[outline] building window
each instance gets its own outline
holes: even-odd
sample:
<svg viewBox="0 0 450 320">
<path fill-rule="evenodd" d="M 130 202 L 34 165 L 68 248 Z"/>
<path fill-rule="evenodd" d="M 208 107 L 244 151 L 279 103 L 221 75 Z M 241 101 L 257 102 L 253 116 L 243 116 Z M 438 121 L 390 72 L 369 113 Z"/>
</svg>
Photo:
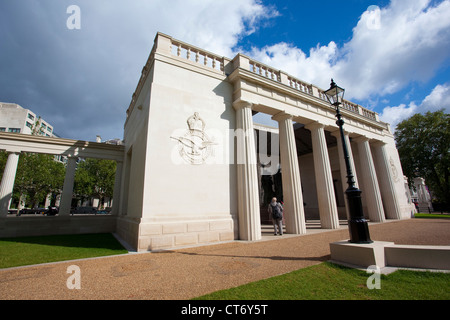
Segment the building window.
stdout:
<svg viewBox="0 0 450 320">
<path fill-rule="evenodd" d="M 4 127 L 0 127 L 0 132 L 5 132 L 6 130 L 6 128 Z"/>
<path fill-rule="evenodd" d="M 33 125 L 27 121 L 26 124 L 26 126 L 30 128 L 31 130 L 33 126 Z"/>
<path fill-rule="evenodd" d="M 47 131 L 52 132 L 52 128 L 51 127 L 47 127 Z"/>
<path fill-rule="evenodd" d="M 47 128 L 46 124 L 42 123 L 41 126 L 44 130 L 45 129 Z"/>
<path fill-rule="evenodd" d="M 8 132 L 15 133 L 20 133 L 20 128 L 10 128 L 9 127 Z"/>
<path fill-rule="evenodd" d="M 34 120 L 34 118 L 35 118 L 32 114 L 28 113 L 28 117 L 30 120 Z"/>
</svg>

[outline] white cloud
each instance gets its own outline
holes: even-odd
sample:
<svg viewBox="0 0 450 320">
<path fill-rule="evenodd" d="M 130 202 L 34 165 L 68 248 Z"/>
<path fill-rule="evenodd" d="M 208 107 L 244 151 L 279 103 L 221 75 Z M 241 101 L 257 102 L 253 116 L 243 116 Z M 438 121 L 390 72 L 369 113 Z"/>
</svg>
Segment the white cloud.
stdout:
<svg viewBox="0 0 450 320">
<path fill-rule="evenodd" d="M 259 61 L 298 77 L 304 81 L 321 86 L 321 83 L 324 87 L 328 85 L 330 80 L 326 77 L 325 83 L 323 75 L 328 75 L 332 74 L 332 66 L 333 60 L 338 53 L 337 45 L 332 41 L 326 46 L 320 46 L 310 49 L 309 55 L 306 55 L 301 49 L 297 48 L 290 44 L 285 43 L 281 43 L 259 49 L 254 47 L 249 55 Z"/>
<path fill-rule="evenodd" d="M 353 30 L 353 36 L 342 48 L 338 48 L 334 42 L 311 49 L 308 55 L 295 46 L 282 43 L 260 49 L 255 48 L 248 54 L 263 62 L 267 62 L 303 80 L 317 85 L 323 88 L 327 88 L 329 84 L 329 78 L 333 77 L 339 84 L 347 89 L 346 94 L 349 99 L 368 99 L 374 96 L 382 96 L 397 92 L 412 82 L 425 82 L 431 78 L 442 63 L 450 57 L 450 0 L 444 0 L 435 6 L 431 6 L 431 0 L 392 0 L 390 5 L 380 10 L 373 10 L 373 6 L 363 13 L 358 23 Z M 373 14 L 378 14 L 378 20 L 374 21 Z"/>
<path fill-rule="evenodd" d="M 379 116 L 380 120 L 384 122 L 389 123 L 391 127 L 391 131 L 394 131 L 398 123 L 412 116 L 417 112 L 418 108 L 414 103 L 410 103 L 409 106 L 402 104 L 398 106 L 392 107 L 385 107 L 382 112 Z"/>
<path fill-rule="evenodd" d="M 427 97 L 417 106 L 413 101 L 407 107 L 404 103 L 398 106 L 391 107 L 389 106 L 384 108 L 382 113 L 379 116 L 381 121 L 389 123 L 391 126 L 391 130 L 394 131 L 397 125 L 402 121 L 406 119 L 419 112 L 422 113 L 429 111 L 433 112 L 438 110 L 443 109 L 447 112 L 450 112 L 450 82 L 442 85 L 437 85 Z"/>
<path fill-rule="evenodd" d="M 417 0 L 411 1 L 393 0 L 389 6 L 380 10 L 380 25 L 379 29 L 368 28 L 370 13 L 366 11 L 353 31 L 353 38 L 343 47 L 344 57 L 338 65 L 338 75 L 344 79 L 343 84 L 350 88 L 349 92 L 354 98 L 363 99 L 375 94 L 383 95 L 395 93 L 402 89 L 412 81 L 424 82 L 430 79 L 444 60 L 449 58 L 450 34 L 450 1 L 446 0 L 435 7 L 430 7 L 430 0 Z"/>
<path fill-rule="evenodd" d="M 273 8 L 264 6 L 259 0 L 171 0 L 170 2 L 162 0 L 160 1 L 152 1 L 146 4 L 148 12 L 156 12 L 157 16 L 152 16 L 161 32 L 167 33 L 176 38 L 221 55 L 232 57 L 232 48 L 235 47 L 241 37 L 251 34 L 258 28 L 259 21 L 277 16 L 278 12 Z"/>
<path fill-rule="evenodd" d="M 448 113 L 450 113 L 450 82 L 442 85 L 437 85 L 427 97 L 422 101 L 421 107 L 427 111 L 435 111 L 443 109 Z"/>
</svg>

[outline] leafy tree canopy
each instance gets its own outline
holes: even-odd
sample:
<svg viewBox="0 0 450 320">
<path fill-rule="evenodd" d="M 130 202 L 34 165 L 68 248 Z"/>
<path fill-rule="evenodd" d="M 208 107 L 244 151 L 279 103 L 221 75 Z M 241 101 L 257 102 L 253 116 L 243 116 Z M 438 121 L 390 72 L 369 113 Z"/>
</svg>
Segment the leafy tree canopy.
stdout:
<svg viewBox="0 0 450 320">
<path fill-rule="evenodd" d="M 101 200 L 107 197 L 112 198 L 113 194 L 116 166 L 116 162 L 109 160 L 88 158 L 79 162 L 78 165 L 75 177 L 74 192 L 78 197 L 85 198 L 93 196 Z M 103 202 L 100 200 L 99 205 Z"/>
<path fill-rule="evenodd" d="M 411 184 L 415 177 L 423 177 L 438 201 L 449 204 L 450 200 L 450 116 L 442 110 L 434 112 L 428 112 L 425 114 L 416 114 L 398 124 L 396 128 L 395 135 L 396 142 L 404 173 L 408 178 Z"/>
<path fill-rule="evenodd" d="M 61 191 L 64 181 L 65 169 L 64 164 L 55 160 L 53 155 L 26 153 L 21 153 L 19 157 L 19 161 L 15 179 L 13 194 L 14 198 L 17 199 L 24 195 L 28 206 L 33 207 L 37 206 L 48 194 Z M 7 160 L 7 153 L 3 151 L 4 152 L 0 152 L 0 180 Z"/>
</svg>

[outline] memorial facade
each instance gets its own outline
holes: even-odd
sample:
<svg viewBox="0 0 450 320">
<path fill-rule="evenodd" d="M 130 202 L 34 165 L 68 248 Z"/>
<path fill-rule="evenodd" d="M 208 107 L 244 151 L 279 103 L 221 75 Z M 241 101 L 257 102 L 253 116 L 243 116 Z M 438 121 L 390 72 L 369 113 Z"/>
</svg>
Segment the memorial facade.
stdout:
<svg viewBox="0 0 450 320">
<path fill-rule="evenodd" d="M 273 195 L 283 201 L 286 234 L 306 234 L 306 219 L 319 220 L 321 228 L 336 229 L 348 216 L 344 194 L 346 187 L 346 172 L 342 147 L 334 110 L 325 97 L 324 90 L 238 53 L 232 60 L 158 33 L 126 113 L 123 144 L 119 146 L 71 140 L 0 133 L 0 148 L 9 153 L 0 189 L 0 236 L 24 235 L 24 223 L 28 223 L 30 232 L 55 233 L 44 219 L 6 219 L 20 152 L 39 152 L 64 155 L 69 159 L 62 194 L 62 201 L 59 217 L 45 217 L 62 232 L 115 232 L 133 248 L 139 251 L 166 249 L 188 245 L 207 244 L 233 240 L 255 241 L 261 239 L 261 224 L 270 223 L 266 209 Z M 346 100 L 341 110 L 345 123 L 345 136 L 356 181 L 361 190 L 365 216 L 372 222 L 409 218 L 414 207 L 408 199 L 401 165 L 393 136 L 387 123 L 381 122 L 376 113 Z M 117 162 L 112 215 L 107 217 L 95 217 L 96 228 L 90 219 L 69 216 L 77 157 L 91 157 L 111 159 Z M 254 124 L 253 118 L 256 113 L 264 113 L 279 125 L 272 127 Z"/>
<path fill-rule="evenodd" d="M 238 239 L 252 241 L 261 239 L 261 226 L 268 196 L 280 193 L 284 204 L 286 233 L 304 234 L 306 230 L 306 219 L 320 219 L 321 228 L 338 229 L 340 219 L 346 219 L 344 191 L 346 187 L 346 173 L 334 110 L 327 101 L 322 89 L 239 54 L 233 59 L 221 57 L 158 32 L 153 47 L 129 106 L 124 129 L 125 152 L 119 214 L 117 224 L 118 233 L 139 250 L 150 250 Z M 394 139 L 388 124 L 381 122 L 376 113 L 346 100 L 342 111 L 345 121 L 346 139 L 351 150 L 351 160 L 359 187 L 363 192 L 363 204 L 368 219 L 373 222 L 410 217 L 412 207 L 406 196 L 402 170 Z M 254 125 L 252 116 L 257 113 L 265 113 L 278 123 L 278 129 Z"/>
</svg>

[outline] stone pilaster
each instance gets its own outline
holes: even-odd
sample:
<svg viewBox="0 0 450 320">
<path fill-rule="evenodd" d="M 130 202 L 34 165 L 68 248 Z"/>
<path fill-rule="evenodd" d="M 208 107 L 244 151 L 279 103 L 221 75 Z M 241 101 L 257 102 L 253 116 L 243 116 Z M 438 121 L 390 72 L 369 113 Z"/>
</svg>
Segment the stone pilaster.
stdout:
<svg viewBox="0 0 450 320">
<path fill-rule="evenodd" d="M 117 215 L 119 214 L 120 202 L 120 191 L 122 176 L 123 165 L 123 161 L 117 161 L 116 164 L 115 180 L 114 184 L 113 199 L 112 211 L 112 215 Z"/>
<path fill-rule="evenodd" d="M 261 239 L 261 230 L 260 215 L 257 166 L 255 141 L 252 114 L 252 104 L 247 102 L 238 102 L 232 104 L 236 111 L 236 129 L 237 141 L 236 156 L 238 197 L 239 237 L 242 240 L 257 240 Z"/>
<path fill-rule="evenodd" d="M 3 174 L 0 186 L 0 217 L 6 217 L 8 212 L 12 195 L 17 168 L 19 159 L 19 153 L 12 152 L 14 153 L 9 153 L 5 168 Z"/>
<path fill-rule="evenodd" d="M 311 131 L 315 174 L 320 218 L 322 228 L 329 229 L 335 229 L 339 228 L 339 223 L 337 207 L 333 183 L 331 168 L 326 140 L 325 138 L 324 125 L 316 122 L 306 126 L 307 129 Z"/>
<path fill-rule="evenodd" d="M 279 130 L 281 166 L 283 190 L 284 209 L 284 213 L 286 224 L 286 232 L 294 234 L 306 234 L 306 229 L 305 218 L 299 166 L 298 161 L 297 151 L 293 127 L 292 116 L 283 112 L 274 116 L 273 119 L 279 122 Z"/>
<path fill-rule="evenodd" d="M 380 141 L 375 143 L 373 149 L 376 161 L 376 165 L 378 177 L 378 181 L 380 186 L 380 190 L 385 210 L 386 218 L 391 219 L 401 219 L 401 213 L 398 195 L 396 191 L 394 178 L 392 172 L 390 160 L 386 151 L 386 147 L 384 143 Z"/>
<path fill-rule="evenodd" d="M 356 139 L 358 147 L 362 175 L 360 183 L 362 184 L 362 197 L 365 197 L 368 213 L 368 215 L 371 222 L 381 222 L 385 221 L 384 211 L 381 196 L 380 189 L 378 183 L 377 175 L 374 164 L 368 138 L 366 137 L 360 137 Z"/>
</svg>

